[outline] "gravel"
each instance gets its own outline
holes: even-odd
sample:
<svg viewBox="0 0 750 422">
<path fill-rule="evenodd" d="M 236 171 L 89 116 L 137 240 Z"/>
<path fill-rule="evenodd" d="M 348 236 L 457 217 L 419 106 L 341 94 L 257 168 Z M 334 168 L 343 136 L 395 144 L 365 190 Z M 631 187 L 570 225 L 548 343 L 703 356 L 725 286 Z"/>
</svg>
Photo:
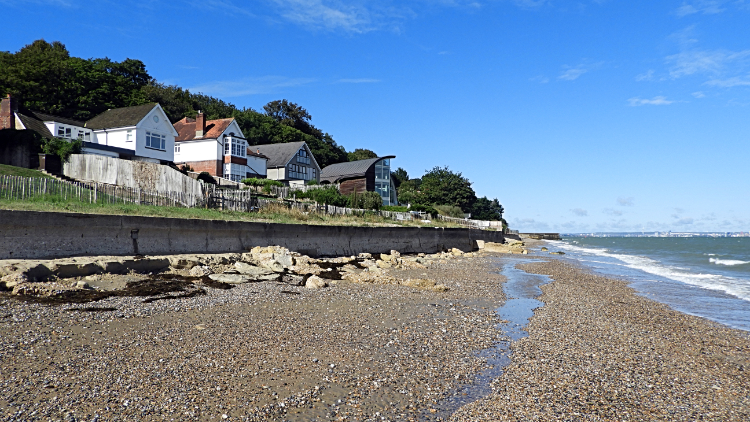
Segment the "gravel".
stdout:
<svg viewBox="0 0 750 422">
<path fill-rule="evenodd" d="M 390 284 L 366 284 L 338 281 L 332 287 L 316 290 L 274 282 L 251 283 L 224 290 L 203 286 L 204 294 L 176 297 L 180 292 L 159 296 L 170 300 L 139 297 L 113 297 L 88 303 L 54 305 L 20 301 L 7 295 L 0 297 L 0 420 L 19 421 L 75 420 L 79 421 L 176 420 L 417 420 L 421 413 L 481 369 L 484 361 L 473 352 L 490 346 L 499 339 L 498 320 L 493 311 L 504 299 L 500 290 L 501 276 L 494 274 L 491 259 L 447 257 L 426 269 L 388 270 L 390 276 L 412 276 L 435 280 L 450 287 L 447 293 Z"/>
<path fill-rule="evenodd" d="M 512 364 L 505 368 L 505 373 L 493 383 L 493 393 L 488 397 L 466 406 L 452 416 L 451 421 L 542 421 L 557 420 L 610 421 L 614 420 L 715 421 L 750 421 L 750 338 L 747 332 L 730 329 L 702 318 L 681 313 L 638 295 L 622 281 L 597 276 L 568 262 L 554 260 L 521 265 L 523 270 L 551 276 L 554 282 L 542 286 L 543 295 L 539 299 L 547 304 L 536 311 L 528 326 L 529 336 L 513 344 Z"/>
</svg>

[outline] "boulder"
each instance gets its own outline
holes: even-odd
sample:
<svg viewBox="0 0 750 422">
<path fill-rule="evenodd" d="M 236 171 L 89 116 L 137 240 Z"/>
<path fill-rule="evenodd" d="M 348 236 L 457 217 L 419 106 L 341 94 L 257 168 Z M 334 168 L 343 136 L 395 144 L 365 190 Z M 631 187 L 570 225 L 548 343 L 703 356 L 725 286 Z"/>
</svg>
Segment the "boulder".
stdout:
<svg viewBox="0 0 750 422">
<path fill-rule="evenodd" d="M 282 253 L 280 254 L 274 254 L 274 259 L 281 265 L 285 268 L 287 268 L 293 266 L 295 262 L 294 263 L 294 258 L 288 253 Z"/>
<path fill-rule="evenodd" d="M 392 268 L 393 264 L 389 261 L 384 260 L 382 261 L 377 261 L 377 266 L 380 268 L 385 268 L 383 269 Z"/>
<path fill-rule="evenodd" d="M 555 255 L 564 255 L 565 253 L 561 251 L 557 251 L 555 252 L 550 252 L 550 254 Z"/>
<path fill-rule="evenodd" d="M 359 253 L 357 257 L 361 259 L 372 259 L 372 254 L 368 253 Z"/>
<path fill-rule="evenodd" d="M 81 280 L 77 282 L 75 287 L 79 289 L 89 289 L 91 288 L 89 284 L 85 281 Z"/>
<path fill-rule="evenodd" d="M 381 253 L 380 255 L 380 259 L 387 262 L 392 260 L 392 255 L 386 254 Z"/>
<path fill-rule="evenodd" d="M 296 286 L 301 286 L 305 284 L 305 280 L 304 276 L 300 275 L 290 274 L 283 274 L 281 277 L 281 281 L 288 284 Z"/>
<path fill-rule="evenodd" d="M 260 266 L 268 269 L 275 272 L 279 272 L 279 273 L 284 271 L 284 267 L 274 259 L 264 259 L 266 260 L 261 260 L 258 262 Z"/>
<path fill-rule="evenodd" d="M 485 241 L 483 240 L 476 240 L 477 247 L 480 249 L 484 249 L 485 243 Z"/>
<path fill-rule="evenodd" d="M 256 281 L 255 278 L 246 275 L 236 274 L 212 274 L 208 277 L 215 281 L 231 284 L 242 284 L 247 283 L 252 281 Z"/>
<path fill-rule="evenodd" d="M 543 247 L 542 246 L 541 251 L 548 251 L 548 248 L 547 247 Z"/>
<path fill-rule="evenodd" d="M 395 250 L 391 250 L 390 253 L 391 256 L 395 258 L 400 258 L 401 256 L 400 252 Z"/>
<path fill-rule="evenodd" d="M 60 278 L 67 278 L 84 277 L 89 275 L 102 273 L 105 270 L 100 266 L 93 262 L 85 263 L 76 263 L 61 263 L 56 265 L 55 275 Z"/>
<path fill-rule="evenodd" d="M 463 256 L 464 254 L 464 252 L 457 248 L 452 248 L 451 253 L 455 256 Z"/>
<path fill-rule="evenodd" d="M 314 275 L 309 277 L 305 283 L 305 287 L 312 289 L 320 289 L 328 286 L 328 284 L 326 280 L 317 276 Z"/>
<path fill-rule="evenodd" d="M 201 277 L 203 276 L 210 275 L 212 272 L 210 268 L 206 266 L 196 266 L 190 269 L 189 273 L 190 275 L 196 277 Z"/>
<path fill-rule="evenodd" d="M 188 256 L 175 256 L 169 258 L 170 266 L 175 269 L 190 269 L 200 264 L 200 260 L 196 257 L 192 256 L 186 257 Z"/>
<path fill-rule="evenodd" d="M 274 274 L 274 271 L 270 269 L 264 267 L 260 267 L 252 265 L 242 262 L 236 262 L 234 266 L 241 274 L 253 276 L 262 276 L 272 274 Z"/>
</svg>

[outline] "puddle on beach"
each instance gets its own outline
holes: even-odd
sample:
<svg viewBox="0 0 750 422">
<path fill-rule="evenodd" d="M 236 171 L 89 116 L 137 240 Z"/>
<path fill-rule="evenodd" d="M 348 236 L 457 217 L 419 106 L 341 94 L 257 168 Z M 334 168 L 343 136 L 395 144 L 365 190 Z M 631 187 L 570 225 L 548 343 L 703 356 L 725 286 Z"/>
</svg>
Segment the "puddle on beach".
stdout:
<svg viewBox="0 0 750 422">
<path fill-rule="evenodd" d="M 510 341 L 499 341 L 493 347 L 477 352 L 479 356 L 487 359 L 487 366 L 483 371 L 477 374 L 471 382 L 463 385 L 453 391 L 433 408 L 437 413 L 423 412 L 423 418 L 430 420 L 446 420 L 461 407 L 465 405 L 487 396 L 492 392 L 491 383 L 502 375 L 503 368 L 511 362 L 511 343 L 529 335 L 525 329 L 536 308 L 542 307 L 544 303 L 535 299 L 542 293 L 540 286 L 551 281 L 547 276 L 527 273 L 514 267 L 517 265 L 536 261 L 527 259 L 503 259 L 501 273 L 507 280 L 503 285 L 503 291 L 506 297 L 506 302 L 500 307 L 495 310 L 498 317 L 509 322 L 496 325 L 503 338 Z"/>
</svg>

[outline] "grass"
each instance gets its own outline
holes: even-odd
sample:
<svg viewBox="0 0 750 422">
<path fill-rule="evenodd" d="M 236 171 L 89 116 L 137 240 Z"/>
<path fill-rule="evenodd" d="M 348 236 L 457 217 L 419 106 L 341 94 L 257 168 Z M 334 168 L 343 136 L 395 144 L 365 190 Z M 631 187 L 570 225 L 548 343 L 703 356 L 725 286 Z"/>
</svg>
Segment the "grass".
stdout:
<svg viewBox="0 0 750 422">
<path fill-rule="evenodd" d="M 51 178 L 50 176 L 37 170 L 30 169 L 8 165 L 0 164 L 0 175 L 20 176 L 24 177 L 41 178 Z"/>
<path fill-rule="evenodd" d="M 33 198 L 21 201 L 0 199 L 0 209 L 22 211 L 61 212 L 113 215 L 124 215 L 192 219 L 256 222 L 291 224 L 362 226 L 449 227 L 461 227 L 457 224 L 441 221 L 433 221 L 428 224 L 417 221 L 396 221 L 372 214 L 367 214 L 358 216 L 350 215 L 329 215 L 314 213 L 307 214 L 295 209 L 289 209 L 281 205 L 267 207 L 258 212 L 251 213 L 210 209 L 157 206 L 129 204 L 107 204 L 101 203 L 93 204 L 72 199 L 64 200 L 60 197 L 48 197 L 42 198 Z"/>
</svg>

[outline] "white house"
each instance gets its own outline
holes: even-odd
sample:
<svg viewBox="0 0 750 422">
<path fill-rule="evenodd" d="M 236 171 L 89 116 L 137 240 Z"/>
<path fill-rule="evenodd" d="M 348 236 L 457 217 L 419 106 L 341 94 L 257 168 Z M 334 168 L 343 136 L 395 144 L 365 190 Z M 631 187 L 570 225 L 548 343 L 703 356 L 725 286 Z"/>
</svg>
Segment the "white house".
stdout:
<svg viewBox="0 0 750 422">
<path fill-rule="evenodd" d="M 92 131 L 92 142 L 84 142 L 84 153 L 90 153 L 115 157 L 132 159 L 157 163 L 174 162 L 174 139 L 178 135 L 159 103 L 151 103 L 138 106 L 111 109 L 104 112 L 86 122 L 84 128 Z"/>
<path fill-rule="evenodd" d="M 267 157 L 248 148 L 248 143 L 235 119 L 231 118 L 211 120 L 206 120 L 204 114 L 199 113 L 195 119 L 185 118 L 175 123 L 174 127 L 178 133 L 174 149 L 174 161 L 176 165 L 188 165 L 196 172 L 207 172 L 213 176 L 221 177 L 238 182 L 249 177 L 266 178 Z"/>
<path fill-rule="evenodd" d="M 33 130 L 45 138 L 80 139 L 83 143 L 83 153 L 158 163 L 164 163 L 174 161 L 174 141 L 177 133 L 159 104 L 154 103 L 108 110 L 85 122 L 32 111 L 19 112 L 14 98 L 8 96 L 2 99 L 2 128 Z"/>
</svg>

